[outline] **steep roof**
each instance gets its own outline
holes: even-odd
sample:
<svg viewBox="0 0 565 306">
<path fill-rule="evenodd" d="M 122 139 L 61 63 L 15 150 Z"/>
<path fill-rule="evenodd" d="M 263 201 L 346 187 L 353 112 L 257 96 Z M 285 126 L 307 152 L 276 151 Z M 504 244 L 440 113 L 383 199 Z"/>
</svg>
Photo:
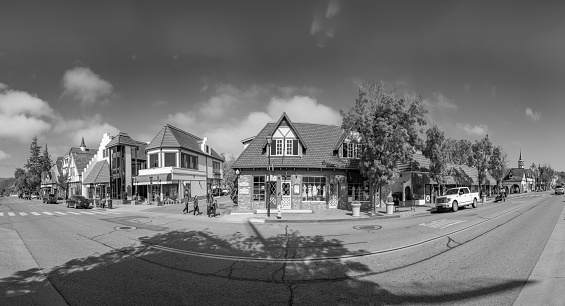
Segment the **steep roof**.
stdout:
<svg viewBox="0 0 565 306">
<path fill-rule="evenodd" d="M 276 167 L 283 166 L 287 167 L 310 168 L 356 168 L 358 161 L 340 158 L 335 152 L 335 143 L 340 139 L 345 131 L 339 126 L 322 124 L 302 123 L 293 123 L 293 127 L 304 143 L 308 144 L 308 148 L 303 155 L 298 157 L 292 156 L 270 156 L 271 164 Z M 279 125 L 276 123 L 268 123 L 264 127 L 240 155 L 232 166 L 234 168 L 254 168 L 267 167 L 269 162 L 269 157 L 266 151 L 266 140 Z"/>
<path fill-rule="evenodd" d="M 508 169 L 503 179 L 503 181 L 508 182 L 521 182 L 524 176 L 528 177 L 529 178 L 533 177 L 533 173 L 531 169 L 519 168 L 511 168 L 509 169 Z"/>
<path fill-rule="evenodd" d="M 111 141 L 106 145 L 106 148 L 110 148 L 115 146 L 122 145 L 130 146 L 134 147 L 138 147 L 138 143 L 133 140 L 128 134 L 123 132 L 119 132 L 118 136 L 113 137 Z"/>
<path fill-rule="evenodd" d="M 162 148 L 166 147 L 171 148 L 182 148 L 190 150 L 202 154 L 207 154 L 201 150 L 200 143 L 204 140 L 196 136 L 173 126 L 166 124 L 161 130 L 154 138 L 146 147 L 145 150 L 149 150 L 157 148 Z M 223 161 L 223 158 L 214 150 L 210 147 L 210 155 L 215 158 Z"/>
<path fill-rule="evenodd" d="M 77 153 L 73 153 L 73 160 L 74 158 L 76 168 L 78 173 L 83 173 L 83 172 L 92 158 L 96 153 L 92 152 L 75 152 Z"/>
<path fill-rule="evenodd" d="M 93 167 L 92 169 L 86 177 L 83 182 L 85 184 L 91 184 L 108 183 L 110 182 L 109 173 L 109 166 L 107 161 L 105 160 L 101 160 L 103 161 L 98 161 Z"/>
<path fill-rule="evenodd" d="M 67 156 L 73 153 L 78 153 L 83 152 L 80 147 L 71 147 L 64 156 Z M 84 152 L 95 152 L 97 150 L 86 148 Z"/>
</svg>

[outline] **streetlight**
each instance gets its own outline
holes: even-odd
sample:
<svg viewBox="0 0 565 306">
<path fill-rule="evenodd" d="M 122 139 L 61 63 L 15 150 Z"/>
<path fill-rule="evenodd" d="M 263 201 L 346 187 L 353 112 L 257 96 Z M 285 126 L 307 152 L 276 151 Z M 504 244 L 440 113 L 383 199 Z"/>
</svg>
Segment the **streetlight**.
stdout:
<svg viewBox="0 0 565 306">
<path fill-rule="evenodd" d="M 268 195 L 267 202 L 267 216 L 270 217 L 270 198 L 271 198 L 270 194 L 271 190 L 270 186 L 271 170 L 271 162 L 270 157 L 272 140 L 272 136 L 267 136 L 266 138 L 267 144 L 268 150 L 267 148 L 268 162 L 268 181 L 267 179 L 268 185 L 269 183 L 268 188 L 265 186 L 268 191 L 267 194 Z"/>
<path fill-rule="evenodd" d="M 150 183 L 150 188 L 148 196 L 149 198 L 149 202 L 151 206 L 152 204 L 153 192 L 152 187 L 152 183 L 153 177 L 151 176 L 149 177 Z"/>
</svg>

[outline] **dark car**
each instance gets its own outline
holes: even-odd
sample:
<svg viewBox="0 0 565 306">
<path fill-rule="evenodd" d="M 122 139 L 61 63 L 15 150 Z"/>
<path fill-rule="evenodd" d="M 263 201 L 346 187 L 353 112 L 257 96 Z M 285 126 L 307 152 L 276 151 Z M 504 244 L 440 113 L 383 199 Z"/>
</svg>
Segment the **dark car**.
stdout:
<svg viewBox="0 0 565 306">
<path fill-rule="evenodd" d="M 66 202 L 67 203 L 67 207 L 82 208 L 89 208 L 90 206 L 90 200 L 80 195 L 76 195 L 69 197 Z"/>
<path fill-rule="evenodd" d="M 50 194 L 43 196 L 42 201 L 43 199 L 43 203 L 50 204 L 57 204 L 57 196 L 56 198 L 55 194 Z"/>
</svg>

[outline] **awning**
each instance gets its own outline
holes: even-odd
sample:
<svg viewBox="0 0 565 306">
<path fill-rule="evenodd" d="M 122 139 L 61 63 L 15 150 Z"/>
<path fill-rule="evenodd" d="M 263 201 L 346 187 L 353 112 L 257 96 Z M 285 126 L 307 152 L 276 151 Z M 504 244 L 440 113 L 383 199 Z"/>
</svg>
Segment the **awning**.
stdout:
<svg viewBox="0 0 565 306">
<path fill-rule="evenodd" d="M 140 175 L 136 177 L 134 177 L 134 185 L 148 185 L 153 184 L 151 185 L 166 184 L 172 184 L 173 182 L 171 173 L 163 173 L 165 174 L 144 175 Z"/>
<path fill-rule="evenodd" d="M 103 160 L 96 163 L 92 169 L 88 174 L 85 179 L 84 178 L 83 184 L 107 184 L 110 182 L 109 175 L 109 166 L 107 161 Z"/>
</svg>

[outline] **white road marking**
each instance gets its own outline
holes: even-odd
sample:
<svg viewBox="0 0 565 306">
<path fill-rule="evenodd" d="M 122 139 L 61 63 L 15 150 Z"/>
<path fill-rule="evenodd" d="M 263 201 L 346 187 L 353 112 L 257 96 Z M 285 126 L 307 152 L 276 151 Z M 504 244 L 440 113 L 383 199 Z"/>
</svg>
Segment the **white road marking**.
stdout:
<svg viewBox="0 0 565 306">
<path fill-rule="evenodd" d="M 443 229 L 450 226 L 461 223 L 466 222 L 466 220 L 459 220 L 441 219 L 443 220 L 439 220 L 428 223 L 423 223 L 418 225 L 434 228 Z"/>
<path fill-rule="evenodd" d="M 15 214 L 11 212 L 8 212 L 8 215 L 11 216 L 15 216 Z"/>
<path fill-rule="evenodd" d="M 93 215 L 95 213 L 89 212 L 80 212 L 83 214 Z"/>
<path fill-rule="evenodd" d="M 47 212 L 42 212 L 43 214 L 50 215 L 55 215 L 53 213 Z"/>
<path fill-rule="evenodd" d="M 67 212 L 68 214 L 79 215 L 80 215 L 80 213 L 74 212 Z"/>
<path fill-rule="evenodd" d="M 31 214 L 36 215 L 40 215 L 40 213 L 36 212 L 31 212 Z"/>
<path fill-rule="evenodd" d="M 3 216 L 3 212 L 0 212 L 0 216 Z"/>
<path fill-rule="evenodd" d="M 26 216 L 28 215 L 24 212 L 20 212 L 20 215 L 22 216 Z"/>
<path fill-rule="evenodd" d="M 58 212 L 53 212 L 60 215 L 68 215 L 66 213 Z"/>
</svg>

